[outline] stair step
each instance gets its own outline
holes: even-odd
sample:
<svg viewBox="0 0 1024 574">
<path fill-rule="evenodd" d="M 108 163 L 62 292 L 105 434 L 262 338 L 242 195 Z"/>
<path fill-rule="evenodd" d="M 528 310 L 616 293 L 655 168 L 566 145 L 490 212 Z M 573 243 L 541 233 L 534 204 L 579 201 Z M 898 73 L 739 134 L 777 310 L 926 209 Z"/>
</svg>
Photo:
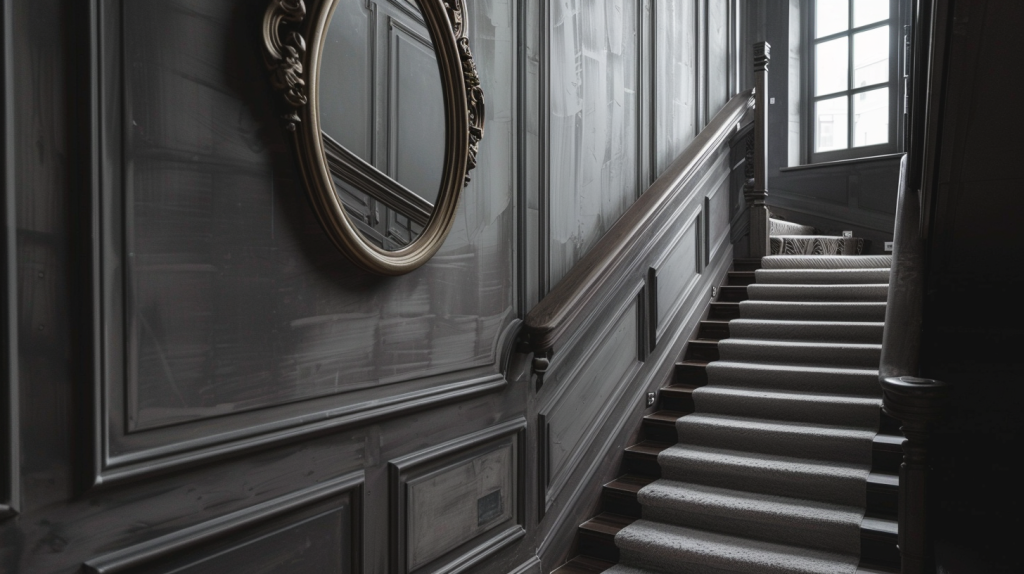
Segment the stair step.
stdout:
<svg viewBox="0 0 1024 574">
<path fill-rule="evenodd" d="M 698 339 L 711 340 L 715 341 L 730 337 L 730 321 L 720 320 L 705 320 L 700 322 L 698 333 Z"/>
<path fill-rule="evenodd" d="M 678 439 L 676 429 L 676 421 L 686 414 L 681 412 L 661 410 L 643 417 L 643 429 L 646 437 L 651 440 L 669 442 L 673 442 Z"/>
<path fill-rule="evenodd" d="M 762 267 L 762 258 L 735 258 L 733 264 L 734 271 L 755 271 Z"/>
<path fill-rule="evenodd" d="M 718 301 L 723 302 L 737 302 L 745 300 L 748 298 L 748 286 L 736 286 L 726 285 L 719 287 L 718 295 Z"/>
<path fill-rule="evenodd" d="M 803 342 L 760 339 L 741 339 L 735 337 L 718 342 L 719 357 L 725 361 L 758 363 L 872 369 L 878 368 L 881 354 L 881 344 Z"/>
<path fill-rule="evenodd" d="M 867 428 L 877 428 L 882 403 L 881 398 L 838 394 L 783 391 L 726 386 L 717 384 L 700 388 L 693 400 L 699 401 L 701 414 L 710 414 L 816 424 L 825 424 Z"/>
<path fill-rule="evenodd" d="M 660 452 L 658 460 L 664 478 L 762 494 L 805 499 L 841 505 L 863 506 L 865 502 L 865 482 L 869 473 L 863 465 L 835 462 L 826 462 L 798 458 L 710 448 L 679 444 Z"/>
<path fill-rule="evenodd" d="M 878 382 L 878 369 L 860 369 L 772 364 L 768 363 L 743 363 L 720 360 L 706 365 L 704 384 L 710 379 L 717 385 L 755 389 L 768 389 L 778 391 L 787 391 L 842 394 L 881 398 L 881 389 Z M 691 376 L 696 373 L 695 366 L 689 366 L 686 374 Z M 680 368 L 677 363 L 677 376 Z"/>
<path fill-rule="evenodd" d="M 655 478 L 650 476 L 626 474 L 619 477 L 603 486 L 602 495 L 602 506 L 604 511 L 609 513 L 637 518 L 641 517 L 641 506 L 637 498 L 639 490 L 653 482 Z"/>
<path fill-rule="evenodd" d="M 832 574 L 852 571 L 858 561 L 855 555 L 829 552 L 754 540 L 643 520 L 639 520 L 622 530 L 616 541 L 620 545 L 623 562 L 629 565 L 642 565 L 644 570 L 668 572 L 726 572 L 756 574 Z"/>
<path fill-rule="evenodd" d="M 871 472 L 867 479 L 867 497 L 866 510 L 869 515 L 883 517 L 896 517 L 898 513 L 899 479 L 897 474 L 877 472 Z"/>
<path fill-rule="evenodd" d="M 644 489 L 639 496 L 645 519 L 685 527 L 778 543 L 809 547 L 824 550 L 854 554 L 860 550 L 863 513 L 856 507 L 835 505 L 798 499 L 764 495 L 697 484 L 662 479 L 654 482 Z"/>
<path fill-rule="evenodd" d="M 883 434 L 879 433 L 873 438 L 872 461 L 872 470 L 884 472 L 898 473 L 903 460 L 903 453 L 902 444 L 905 438 L 901 435 Z"/>
<path fill-rule="evenodd" d="M 728 320 L 738 318 L 740 317 L 740 302 L 711 302 L 708 318 L 714 320 Z"/>
<path fill-rule="evenodd" d="M 658 455 L 667 448 L 671 447 L 674 442 L 664 442 L 649 440 L 645 440 L 624 449 L 623 464 L 626 473 L 657 478 L 661 476 L 661 470 L 658 461 Z"/>
<path fill-rule="evenodd" d="M 761 263 L 763 269 L 867 269 L 890 268 L 892 263 L 892 257 L 888 255 L 773 255 L 762 258 Z"/>
<path fill-rule="evenodd" d="M 578 556 L 553 571 L 552 574 L 599 574 L 613 567 L 615 563 L 583 556 Z"/>
<path fill-rule="evenodd" d="M 636 520 L 632 517 L 607 513 L 602 513 L 580 525 L 578 529 L 578 548 L 581 555 L 606 561 L 615 562 L 619 561 L 619 551 L 615 544 L 615 537 L 618 532 Z"/>
<path fill-rule="evenodd" d="M 802 285 L 815 284 L 845 285 L 864 284 L 888 284 L 891 271 L 889 267 L 875 268 L 823 269 L 760 269 L 753 273 L 757 284 L 798 284 Z"/>
<path fill-rule="evenodd" d="M 886 302 L 888 293 L 888 284 L 827 285 L 758 284 L 754 284 L 744 288 L 749 299 L 761 301 L 834 302 Z M 740 299 L 729 299 L 739 301 Z"/>
<path fill-rule="evenodd" d="M 728 285 L 743 286 L 750 285 L 756 281 L 756 271 L 729 271 L 727 277 Z"/>
<path fill-rule="evenodd" d="M 708 361 L 703 361 L 684 360 L 675 364 L 675 369 L 673 377 L 673 384 L 698 387 L 703 386 L 707 384 L 707 373 Z"/>
<path fill-rule="evenodd" d="M 696 446 L 709 449 L 754 453 L 770 457 L 784 457 L 820 461 L 868 465 L 872 455 L 873 430 L 817 424 L 796 423 L 698 413 L 678 419 L 675 424 L 681 444 Z"/>
<path fill-rule="evenodd" d="M 897 566 L 901 563 L 898 545 L 898 525 L 897 520 L 869 517 L 864 517 L 861 526 L 861 544 L 860 555 L 862 564 L 875 564 L 885 566 Z"/>
<path fill-rule="evenodd" d="M 736 319 L 729 322 L 728 330 L 733 338 L 757 339 L 774 339 L 780 341 L 815 341 L 837 343 L 862 343 L 881 344 L 885 322 L 837 321 L 808 321 L 752 319 Z"/>
<path fill-rule="evenodd" d="M 674 411 L 688 414 L 694 411 L 693 392 L 696 387 L 685 385 L 674 385 L 676 384 L 659 389 L 659 406 L 661 409 Z"/>
<path fill-rule="evenodd" d="M 793 302 L 749 300 L 731 304 L 737 306 L 735 318 L 753 319 L 815 321 L 857 321 L 880 322 L 885 320 L 886 302 Z M 728 312 L 723 308 L 722 313 Z"/>
<path fill-rule="evenodd" d="M 689 360 L 711 362 L 719 359 L 719 351 L 718 349 L 719 341 L 708 341 L 696 339 L 688 341 L 687 348 L 685 354 L 685 359 Z"/>
</svg>

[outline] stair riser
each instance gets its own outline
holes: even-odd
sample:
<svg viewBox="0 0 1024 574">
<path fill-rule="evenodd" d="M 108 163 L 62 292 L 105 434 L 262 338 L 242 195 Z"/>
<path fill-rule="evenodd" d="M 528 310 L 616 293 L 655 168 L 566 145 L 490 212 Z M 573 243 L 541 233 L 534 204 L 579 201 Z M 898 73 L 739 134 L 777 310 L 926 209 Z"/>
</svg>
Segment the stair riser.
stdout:
<svg viewBox="0 0 1024 574">
<path fill-rule="evenodd" d="M 894 452 L 886 449 L 874 448 L 872 452 L 872 471 L 879 472 L 898 474 L 903 459 L 903 455 L 902 451 Z"/>
<path fill-rule="evenodd" d="M 756 283 L 762 285 L 788 284 L 793 285 L 851 285 L 884 284 L 889 283 L 890 269 L 814 270 L 781 270 L 763 269 L 755 272 Z"/>
<path fill-rule="evenodd" d="M 730 326 L 726 323 L 722 323 L 702 321 L 699 328 L 698 335 L 699 339 L 718 340 L 728 338 L 730 335 Z"/>
<path fill-rule="evenodd" d="M 883 322 L 885 317 L 885 303 L 850 303 L 842 304 L 772 302 L 748 300 L 740 303 L 739 315 L 746 319 L 787 320 L 800 321 L 856 321 Z"/>
<path fill-rule="evenodd" d="M 870 369 L 877 369 L 879 365 L 881 350 L 877 348 L 839 347 L 834 348 L 810 346 L 767 345 L 763 346 L 735 343 L 738 339 L 722 341 L 718 348 L 720 359 L 726 361 L 771 364 Z"/>
<path fill-rule="evenodd" d="M 733 286 L 746 286 L 756 282 L 756 277 L 755 272 L 751 271 L 734 271 L 728 273 L 728 285 Z"/>
<path fill-rule="evenodd" d="M 888 285 L 869 285 L 839 286 L 835 285 L 805 286 L 761 284 L 755 284 L 748 287 L 750 300 L 767 301 L 818 302 L 886 302 Z"/>
<path fill-rule="evenodd" d="M 661 478 L 661 469 L 656 456 L 649 456 L 626 452 L 623 458 L 623 470 L 626 473 L 655 478 Z"/>
<path fill-rule="evenodd" d="M 829 477 L 796 473 L 783 473 L 754 468 L 735 467 L 727 464 L 703 463 L 694 463 L 690 461 L 677 461 L 667 462 L 663 460 L 661 465 L 663 477 L 673 480 L 683 481 L 736 490 L 795 498 L 799 498 L 835 504 L 863 506 L 865 502 L 865 488 L 863 479 L 843 477 Z"/>
<path fill-rule="evenodd" d="M 711 509 L 704 509 L 708 512 L 671 510 L 654 506 L 643 509 L 645 519 L 736 536 L 747 537 L 763 541 L 807 547 L 833 552 L 856 553 L 861 548 L 860 529 L 857 525 L 840 525 L 809 522 L 802 527 L 788 522 L 781 524 L 771 517 L 760 517 L 764 520 L 745 520 Z"/>
<path fill-rule="evenodd" d="M 667 393 L 663 391 L 659 395 L 658 409 L 675 411 L 687 414 L 693 413 L 695 406 L 692 394 L 688 393 Z"/>
<path fill-rule="evenodd" d="M 748 399 L 727 394 L 716 394 L 714 387 L 704 389 L 693 397 L 694 409 L 704 414 L 717 414 L 729 416 L 771 419 L 769 420 L 870 428 L 878 424 L 878 407 L 874 405 L 862 405 L 843 403 L 827 403 L 821 402 L 776 400 L 762 397 Z"/>
<path fill-rule="evenodd" d="M 606 512 L 637 518 L 641 518 L 642 507 L 637 498 L 636 493 L 630 493 L 612 489 L 605 487 L 602 492 L 602 510 Z"/>
<path fill-rule="evenodd" d="M 611 562 L 618 562 L 620 557 L 620 553 L 614 542 L 614 537 L 598 536 L 588 532 L 581 530 L 578 536 L 578 550 L 581 555 Z"/>
<path fill-rule="evenodd" d="M 676 364 L 673 379 L 673 384 L 697 387 L 703 386 L 708 383 L 707 370 L 706 366 L 700 366 L 681 364 Z"/>
<path fill-rule="evenodd" d="M 739 303 L 719 302 L 713 302 L 711 304 L 708 318 L 712 320 L 730 320 L 740 317 L 740 310 Z"/>
<path fill-rule="evenodd" d="M 882 566 L 894 566 L 899 567 L 901 560 L 898 545 L 898 540 L 896 535 L 879 535 L 875 533 L 862 532 L 860 555 L 862 564 L 876 564 Z"/>
<path fill-rule="evenodd" d="M 658 421 L 653 421 L 645 419 L 642 426 L 643 432 L 647 439 L 660 442 L 675 443 L 677 439 L 675 424 Z"/>
<path fill-rule="evenodd" d="M 868 515 L 883 517 L 896 517 L 898 513 L 898 486 L 879 485 L 867 484 L 867 494 L 866 511 Z"/>
<path fill-rule="evenodd" d="M 748 287 L 744 286 L 723 286 L 719 288 L 718 302 L 740 302 L 748 299 Z"/>
<path fill-rule="evenodd" d="M 891 267 L 892 257 L 883 255 L 865 256 L 811 256 L 803 255 L 789 256 L 782 255 L 765 257 L 761 261 L 761 268 L 766 269 L 875 269 Z"/>
<path fill-rule="evenodd" d="M 705 367 L 705 384 L 709 381 L 717 385 L 723 384 L 730 386 L 783 391 L 833 393 L 875 397 L 882 397 L 876 373 L 842 375 L 826 372 L 805 372 L 780 369 L 773 372 L 759 371 L 755 368 L 731 366 L 718 362 Z"/>
<path fill-rule="evenodd" d="M 688 344 L 685 356 L 685 360 L 709 362 L 719 360 L 719 352 L 717 343 L 710 343 L 699 341 L 692 341 Z"/>
<path fill-rule="evenodd" d="M 842 323 L 759 321 L 741 319 L 730 323 L 729 328 L 732 337 L 744 339 L 769 339 L 804 342 L 815 342 L 826 341 L 832 343 L 881 344 L 883 335 L 883 323 Z"/>
<path fill-rule="evenodd" d="M 782 432 L 755 431 L 739 428 L 690 423 L 685 416 L 676 425 L 681 443 L 703 447 L 757 453 L 768 455 L 810 459 L 821 461 L 870 465 L 872 452 L 870 439 L 833 436 L 800 435 Z"/>
</svg>

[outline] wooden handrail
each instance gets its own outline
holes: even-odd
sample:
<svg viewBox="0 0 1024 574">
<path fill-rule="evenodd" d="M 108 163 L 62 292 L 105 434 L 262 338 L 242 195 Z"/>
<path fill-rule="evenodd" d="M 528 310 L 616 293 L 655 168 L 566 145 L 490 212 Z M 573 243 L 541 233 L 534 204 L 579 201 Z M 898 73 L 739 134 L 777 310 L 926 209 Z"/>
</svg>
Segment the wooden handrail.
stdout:
<svg viewBox="0 0 1024 574">
<path fill-rule="evenodd" d="M 925 259 L 921 222 L 921 206 L 920 191 L 907 186 L 907 156 L 901 161 L 893 255 L 889 286 L 879 373 L 879 380 L 883 390 L 883 407 L 885 412 L 901 422 L 901 430 L 907 439 L 903 442 L 904 459 L 900 472 L 898 523 L 902 574 L 923 574 L 934 571 L 927 513 L 928 483 L 928 454 L 932 426 L 939 420 L 949 390 L 948 385 L 940 381 L 918 377 L 923 316 Z"/>
<path fill-rule="evenodd" d="M 641 237 L 650 224 L 665 208 L 676 193 L 680 192 L 698 170 L 737 130 L 739 123 L 754 105 L 752 90 L 733 97 L 705 128 L 643 195 L 619 218 L 598 242 L 561 280 L 541 302 L 530 311 L 524 322 L 523 339 L 525 350 L 540 355 L 554 348 L 561 337 L 588 312 L 600 312 L 591 305 L 601 289 L 614 279 L 644 247 Z"/>
</svg>

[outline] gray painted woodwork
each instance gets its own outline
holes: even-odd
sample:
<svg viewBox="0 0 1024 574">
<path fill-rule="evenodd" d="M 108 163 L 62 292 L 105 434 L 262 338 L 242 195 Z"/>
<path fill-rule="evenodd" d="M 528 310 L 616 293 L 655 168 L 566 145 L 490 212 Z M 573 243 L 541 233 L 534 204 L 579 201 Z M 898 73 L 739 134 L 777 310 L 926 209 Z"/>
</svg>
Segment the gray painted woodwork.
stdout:
<svg viewBox="0 0 1024 574">
<path fill-rule="evenodd" d="M 585 3 L 570 11 L 535 1 L 475 0 L 468 3 L 470 41 L 487 97 L 487 131 L 454 228 L 441 251 L 418 271 L 395 279 L 364 274 L 336 251 L 311 210 L 265 74 L 257 36 L 265 4 L 236 0 L 118 1 L 4 0 L 3 9 L 4 274 L 0 466 L 0 571 L 12 574 L 94 572 L 226 572 L 548 571 L 566 558 L 573 535 L 640 419 L 645 393 L 663 384 L 733 254 L 722 211 L 737 193 L 727 160 L 715 160 L 685 187 L 686 201 L 613 293 L 615 311 L 582 326 L 548 382 L 538 391 L 528 355 L 515 350 L 519 320 L 636 198 L 657 149 L 651 125 L 673 126 L 656 104 L 653 78 L 681 87 L 665 97 L 702 100 L 696 67 L 657 71 L 652 53 L 680 62 L 674 50 L 696 45 L 698 27 L 658 33 L 650 3 Z M 453 511 L 451 521 L 476 521 L 399 568 L 391 558 L 414 547 L 395 533 L 448 515 L 438 505 L 457 492 L 480 492 L 473 504 Z M 695 134 L 684 126 L 673 138 L 666 162 Z M 553 124 L 571 102 L 582 124 Z M 600 394 L 606 401 L 575 410 L 581 396 Z M 542 436 L 565 438 L 563 451 L 540 445 Z M 561 85 L 563 65 L 587 82 Z M 591 357 L 607 355 L 611 362 L 599 377 Z M 575 150 L 575 163 L 561 160 L 564 145 Z M 377 0 L 398 12 L 407 0 Z M 541 452 L 551 452 L 555 466 L 542 465 Z M 367 144 L 380 155 L 383 137 Z M 540 483 L 549 467 L 555 480 Z"/>
</svg>

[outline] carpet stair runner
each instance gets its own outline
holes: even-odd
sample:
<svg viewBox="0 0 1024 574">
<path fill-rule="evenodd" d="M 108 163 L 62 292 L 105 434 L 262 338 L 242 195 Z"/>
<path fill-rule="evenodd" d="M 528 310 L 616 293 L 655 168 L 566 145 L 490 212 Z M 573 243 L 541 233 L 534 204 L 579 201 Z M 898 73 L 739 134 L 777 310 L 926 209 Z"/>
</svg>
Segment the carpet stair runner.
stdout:
<svg viewBox="0 0 1024 574">
<path fill-rule="evenodd" d="M 659 410 L 643 418 L 642 441 L 626 449 L 623 460 L 624 474 L 604 487 L 601 514 L 578 527 L 578 557 L 555 571 L 560 574 L 755 573 L 855 574 L 900 571 L 895 527 L 902 437 L 894 420 L 883 415 L 877 375 L 891 257 L 885 256 L 772 256 L 757 260 L 737 260 L 733 271 L 677 366 L 674 381 L 659 393 Z"/>
<path fill-rule="evenodd" d="M 770 222 L 770 246 L 772 255 L 859 255 L 863 252 L 864 244 L 863 239 L 850 237 L 842 237 L 818 234 L 813 227 L 772 218 Z"/>
</svg>

